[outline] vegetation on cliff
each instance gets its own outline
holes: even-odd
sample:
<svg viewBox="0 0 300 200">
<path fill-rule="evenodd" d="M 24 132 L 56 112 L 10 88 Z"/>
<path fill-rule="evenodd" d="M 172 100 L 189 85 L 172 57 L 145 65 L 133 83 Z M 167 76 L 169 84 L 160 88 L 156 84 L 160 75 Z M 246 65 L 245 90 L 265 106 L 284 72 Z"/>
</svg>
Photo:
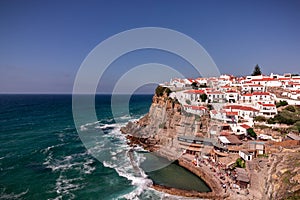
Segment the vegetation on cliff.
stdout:
<svg viewBox="0 0 300 200">
<path fill-rule="evenodd" d="M 155 90 L 155 94 L 159 97 L 163 96 L 166 92 L 167 96 L 169 96 L 169 95 L 172 91 L 168 88 L 167 87 L 163 87 L 159 85 Z"/>
<path fill-rule="evenodd" d="M 290 105 L 286 107 L 281 111 L 273 118 L 268 119 L 267 122 L 270 124 L 275 124 L 275 123 L 291 125 L 291 126 L 290 130 L 298 132 L 300 132 L 300 108 L 297 107 L 292 105 Z"/>
</svg>

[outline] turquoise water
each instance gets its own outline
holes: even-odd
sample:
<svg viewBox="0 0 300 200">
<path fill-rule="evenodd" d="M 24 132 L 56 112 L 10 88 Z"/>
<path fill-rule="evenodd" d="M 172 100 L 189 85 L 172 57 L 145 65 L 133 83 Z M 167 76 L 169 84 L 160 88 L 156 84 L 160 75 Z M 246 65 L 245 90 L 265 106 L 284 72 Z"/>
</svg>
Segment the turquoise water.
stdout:
<svg viewBox="0 0 300 200">
<path fill-rule="evenodd" d="M 98 134 L 99 139 L 97 148 L 87 150 L 82 143 L 75 128 L 72 115 L 72 95 L 0 95 L 0 199 L 160 199 L 165 195 L 147 187 L 151 181 L 144 172 L 138 174 L 133 170 L 127 155 L 129 148 L 126 142 L 126 138 L 119 131 L 120 127 L 125 125 L 129 120 L 137 119 L 147 113 L 152 99 L 152 95 L 136 95 L 131 98 L 130 105 L 130 114 L 124 115 L 115 120 L 110 110 L 110 95 L 100 95 L 96 97 L 97 121 L 81 125 L 84 130 Z M 109 154 L 101 163 L 91 155 L 91 151 Z M 142 162 L 143 158 L 136 155 L 138 163 Z"/>
<path fill-rule="evenodd" d="M 207 184 L 200 178 L 184 168 L 178 165 L 176 161 L 172 163 L 163 168 L 150 172 L 147 173 L 148 177 L 152 179 L 155 184 L 163 185 L 168 187 L 172 187 L 185 190 L 192 190 L 200 192 L 210 192 L 211 190 Z M 170 162 L 158 157 L 156 163 L 168 163 Z M 141 165 L 142 169 L 144 163 L 141 164 Z"/>
</svg>

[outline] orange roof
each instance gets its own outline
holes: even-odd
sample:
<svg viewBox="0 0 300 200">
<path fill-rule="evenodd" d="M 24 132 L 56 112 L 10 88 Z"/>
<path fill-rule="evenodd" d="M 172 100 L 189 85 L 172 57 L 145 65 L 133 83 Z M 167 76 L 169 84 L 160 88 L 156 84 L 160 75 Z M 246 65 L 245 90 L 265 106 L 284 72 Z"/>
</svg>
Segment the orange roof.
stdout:
<svg viewBox="0 0 300 200">
<path fill-rule="evenodd" d="M 249 85 L 249 87 L 264 87 L 262 85 L 256 84 L 253 84 Z"/>
<path fill-rule="evenodd" d="M 254 92 L 251 94 L 256 95 L 270 95 L 270 93 L 266 92 Z"/>
<path fill-rule="evenodd" d="M 210 91 L 212 92 L 208 92 L 208 94 L 225 94 L 219 91 Z"/>
<path fill-rule="evenodd" d="M 213 113 L 211 114 L 215 114 L 219 113 L 215 110 L 210 111 Z"/>
<path fill-rule="evenodd" d="M 252 128 L 251 127 L 245 124 L 241 124 L 243 125 L 239 125 L 242 127 L 246 129 Z"/>
<path fill-rule="evenodd" d="M 275 105 L 273 104 L 262 104 L 263 106 L 270 107 L 275 107 Z"/>
<path fill-rule="evenodd" d="M 196 82 L 195 81 L 194 79 L 188 79 L 188 81 L 192 82 Z"/>
<path fill-rule="evenodd" d="M 226 85 L 225 86 L 221 86 L 221 88 L 232 88 L 230 86 Z"/>
<path fill-rule="evenodd" d="M 254 96 L 250 93 L 246 93 L 248 94 L 244 94 L 241 96 Z"/>
<path fill-rule="evenodd" d="M 188 107 L 194 110 L 206 110 L 208 109 L 204 106 L 195 106 L 189 105 L 185 105 L 183 106 Z"/>
<path fill-rule="evenodd" d="M 233 116 L 238 115 L 238 112 L 226 112 L 226 115 L 229 116 Z"/>
<path fill-rule="evenodd" d="M 290 80 L 292 78 L 279 78 L 279 80 Z"/>
<path fill-rule="evenodd" d="M 221 137 L 222 136 L 226 136 L 231 135 L 231 133 L 227 131 L 224 131 L 220 132 Z"/>
<path fill-rule="evenodd" d="M 203 94 L 206 92 L 203 90 L 189 90 L 184 93 L 197 94 Z"/>
<path fill-rule="evenodd" d="M 252 81 L 269 81 L 273 80 L 273 78 L 267 77 L 259 79 L 252 79 Z"/>
<path fill-rule="evenodd" d="M 252 107 L 237 105 L 228 105 L 224 107 L 226 108 L 224 109 L 234 109 L 238 110 L 251 111 L 257 112 L 260 111 Z"/>
<path fill-rule="evenodd" d="M 227 91 L 225 92 L 227 93 L 239 93 L 235 90 L 229 90 Z"/>
</svg>

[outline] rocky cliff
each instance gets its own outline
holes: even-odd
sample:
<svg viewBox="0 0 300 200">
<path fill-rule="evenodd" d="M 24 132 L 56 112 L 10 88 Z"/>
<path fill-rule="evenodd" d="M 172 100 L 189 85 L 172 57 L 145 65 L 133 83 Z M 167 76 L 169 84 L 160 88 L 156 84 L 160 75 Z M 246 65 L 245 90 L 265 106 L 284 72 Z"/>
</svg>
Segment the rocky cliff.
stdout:
<svg viewBox="0 0 300 200">
<path fill-rule="evenodd" d="M 160 191 L 182 196 L 215 199 L 223 199 L 229 196 L 224 193 L 220 185 L 213 175 L 201 170 L 201 168 L 195 168 L 190 161 L 185 160 L 181 156 L 183 152 L 179 147 L 177 137 L 185 135 L 206 136 L 208 126 L 209 118 L 207 115 L 200 117 L 185 112 L 179 102 L 175 99 L 169 98 L 167 93 L 160 95 L 154 95 L 151 106 L 148 113 L 143 117 L 137 121 L 133 122 L 129 122 L 126 126 L 121 128 L 122 132 L 127 135 L 130 145 L 141 145 L 146 149 L 170 160 L 178 160 L 180 165 L 203 179 L 213 191 L 204 193 L 193 191 L 187 191 L 174 188 L 170 188 L 159 185 L 153 185 L 152 187 Z"/>
<path fill-rule="evenodd" d="M 199 117 L 185 112 L 180 105 L 176 99 L 175 100 L 168 97 L 166 93 L 160 96 L 154 95 L 151 106 L 148 113 L 144 117 L 139 120 L 135 122 L 129 122 L 126 127 L 121 128 L 122 132 L 128 135 L 127 137 L 129 138 L 132 144 L 138 144 L 151 151 L 157 151 L 157 153 L 169 159 L 174 159 L 181 153 L 178 147 L 177 137 L 180 135 L 191 135 L 204 136 L 207 128 L 208 116 Z"/>
</svg>

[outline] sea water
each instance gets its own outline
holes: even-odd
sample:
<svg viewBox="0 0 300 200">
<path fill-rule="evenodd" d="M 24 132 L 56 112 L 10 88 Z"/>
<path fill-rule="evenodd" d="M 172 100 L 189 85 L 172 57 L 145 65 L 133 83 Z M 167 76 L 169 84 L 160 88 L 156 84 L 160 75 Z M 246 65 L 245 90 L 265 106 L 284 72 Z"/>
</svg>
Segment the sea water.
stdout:
<svg viewBox="0 0 300 200">
<path fill-rule="evenodd" d="M 130 100 L 129 113 L 115 119 L 111 112 L 111 95 L 97 95 L 95 99 L 98 120 L 80 126 L 84 130 L 99 133 L 100 141 L 96 148 L 87 150 L 80 139 L 74 124 L 72 113 L 72 95 L 0 95 L 0 199 L 128 199 L 149 199 L 178 198 L 173 196 L 158 192 L 148 187 L 153 182 L 141 168 L 138 174 L 133 168 L 128 155 L 129 148 L 125 136 L 119 131 L 128 121 L 138 119 L 148 112 L 153 95 L 133 95 Z M 91 151 L 105 151 L 110 155 L 105 160 L 99 161 L 91 155 Z M 139 165 L 143 162 L 144 157 L 140 154 L 135 153 L 135 157 Z M 108 139 L 112 148 L 104 147 Z M 150 174 L 155 178 L 155 173 Z M 158 170 L 158 174 L 164 173 Z"/>
</svg>

